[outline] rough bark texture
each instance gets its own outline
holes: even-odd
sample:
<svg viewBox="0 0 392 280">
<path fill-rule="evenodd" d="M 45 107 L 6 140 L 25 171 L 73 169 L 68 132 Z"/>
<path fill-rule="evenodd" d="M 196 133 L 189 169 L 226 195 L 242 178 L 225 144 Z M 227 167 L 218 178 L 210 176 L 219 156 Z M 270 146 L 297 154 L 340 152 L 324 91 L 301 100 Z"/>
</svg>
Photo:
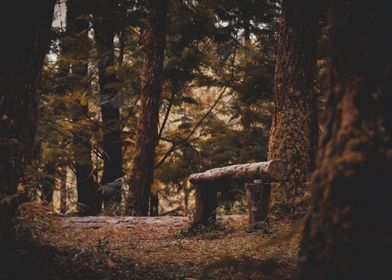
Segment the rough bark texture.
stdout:
<svg viewBox="0 0 392 280">
<path fill-rule="evenodd" d="M 75 161 L 74 168 L 76 176 L 78 195 L 79 215 L 93 215 L 99 213 L 101 203 L 98 191 L 98 185 L 93 176 L 94 170 L 91 156 L 92 150 L 90 142 L 92 135 L 91 131 L 85 126 L 78 125 L 81 116 L 88 116 L 88 105 L 82 105 L 80 101 L 75 104 L 74 113 L 76 125 L 73 130 L 74 134 L 73 144 L 74 158 Z M 66 56 L 71 64 L 71 70 L 69 74 L 72 82 L 77 87 L 73 90 L 85 91 L 88 87 L 87 80 L 90 40 L 88 37 L 89 21 L 86 17 L 90 14 L 89 2 L 86 0 L 67 0 L 67 22 L 66 39 L 62 46 L 63 55 Z"/>
<path fill-rule="evenodd" d="M 215 184 L 213 185 L 208 184 L 204 186 L 196 189 L 196 206 L 193 223 L 193 226 L 202 225 L 214 224 L 216 221 L 217 196 L 217 187 Z"/>
<path fill-rule="evenodd" d="M 113 1 L 100 0 L 97 5 L 97 9 L 94 13 L 94 31 L 97 50 L 97 63 L 99 71 L 99 82 L 101 99 L 102 130 L 103 134 L 104 166 L 101 184 L 110 183 L 123 176 L 122 163 L 121 127 L 119 105 L 116 101 L 117 90 L 114 84 L 117 79 L 114 69 L 115 65 L 114 46 L 114 28 L 112 22 L 113 19 L 107 15 L 114 15 L 114 5 Z M 121 199 L 121 195 L 113 195 L 109 197 L 104 197 L 104 201 L 105 205 L 114 202 L 120 203 Z"/>
<path fill-rule="evenodd" d="M 44 58 L 49 46 L 49 35 L 52 19 L 55 0 L 43 0 L 36 3 L 31 1 L 2 1 L 0 9 L 7 13 L 6 22 L 1 19 L 0 27 L 3 40 L 1 55 L 0 72 L 0 254 L 6 253 L 6 248 L 11 246 L 13 235 L 14 212 L 17 206 L 17 184 L 22 181 L 25 166 L 30 162 L 35 136 L 36 118 L 38 98 L 36 91 Z"/>
<path fill-rule="evenodd" d="M 307 217 L 299 259 L 300 279 L 391 279 L 392 225 L 392 206 L 390 193 L 392 162 L 392 46 L 390 38 L 390 27 L 392 23 L 388 1 L 380 1 L 376 3 L 368 1 L 335 0 L 331 2 L 331 37 L 330 80 L 326 130 L 321 142 L 317 160 L 316 171 L 312 181 L 312 199 L 310 213 Z"/>
<path fill-rule="evenodd" d="M 146 29 L 144 31 L 144 66 L 142 76 L 141 92 L 142 96 L 141 101 L 141 112 L 138 121 L 134 160 L 130 177 L 130 192 L 127 201 L 127 213 L 134 215 L 148 215 L 149 197 L 154 174 L 155 149 L 157 142 L 159 113 L 162 84 L 162 72 L 165 44 L 165 33 L 166 17 L 168 0 L 147 0 L 146 4 L 148 15 L 148 21 Z"/>
<path fill-rule="evenodd" d="M 249 224 L 251 225 L 260 222 L 268 222 L 269 206 L 269 200 L 271 189 L 271 184 L 253 183 L 245 184 L 247 202 L 248 204 Z"/>
<path fill-rule="evenodd" d="M 287 162 L 288 172 L 288 183 L 283 184 L 287 200 L 291 200 L 305 191 L 305 184 L 311 171 L 318 137 L 317 102 L 317 98 L 314 88 L 315 77 L 317 34 L 317 15 L 314 1 L 308 0 L 283 0 L 282 6 L 275 74 L 274 97 L 274 110 L 269 142 L 269 160 L 280 159 Z"/>
<path fill-rule="evenodd" d="M 286 164 L 279 160 L 272 160 L 274 161 L 252 163 L 235 165 L 218 168 L 211 169 L 201 173 L 192 174 L 189 178 L 189 180 L 192 184 L 197 185 L 202 187 L 207 186 L 212 183 L 224 180 L 239 180 L 243 182 L 253 182 L 253 180 L 261 180 L 265 183 L 275 182 L 282 181 L 286 178 Z"/>
</svg>

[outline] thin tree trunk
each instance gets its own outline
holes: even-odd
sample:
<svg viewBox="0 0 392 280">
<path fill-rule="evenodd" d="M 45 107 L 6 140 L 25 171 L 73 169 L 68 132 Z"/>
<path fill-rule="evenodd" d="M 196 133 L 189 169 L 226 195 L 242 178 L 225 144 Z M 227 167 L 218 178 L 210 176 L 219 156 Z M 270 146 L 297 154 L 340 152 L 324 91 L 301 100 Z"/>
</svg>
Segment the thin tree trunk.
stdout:
<svg viewBox="0 0 392 280">
<path fill-rule="evenodd" d="M 249 47 L 251 43 L 251 24 L 249 19 L 247 18 L 245 18 L 243 23 L 244 33 L 244 45 L 247 47 Z"/>
<path fill-rule="evenodd" d="M 150 195 L 150 206 L 149 215 L 152 216 L 158 216 L 159 214 L 159 198 L 158 193 L 151 192 Z"/>
<path fill-rule="evenodd" d="M 111 23 L 112 19 L 108 15 L 114 15 L 113 7 L 110 1 L 101 1 L 98 2 L 98 8 L 94 15 L 94 31 L 97 48 L 97 53 L 98 57 L 97 61 L 99 72 L 99 80 L 101 99 L 101 107 L 103 134 L 104 164 L 104 168 L 101 183 L 104 184 L 109 183 L 123 176 L 122 165 L 121 125 L 120 120 L 119 104 L 115 99 L 117 94 L 117 90 L 113 84 L 117 81 L 116 74 L 114 70 L 115 63 L 114 48 L 114 31 Z M 121 199 L 121 194 L 103 198 L 105 199 L 105 205 L 114 202 L 120 203 Z"/>
<path fill-rule="evenodd" d="M 164 57 L 165 41 L 165 33 L 166 17 L 168 0 L 147 0 L 148 23 L 147 27 L 144 31 L 144 65 L 142 77 L 141 94 L 142 94 L 141 105 L 141 112 L 138 121 L 134 160 L 130 178 L 130 192 L 127 201 L 127 213 L 135 215 L 148 215 L 149 196 L 154 175 L 155 154 L 155 150 L 158 140 L 158 129 L 159 111 L 162 87 L 162 70 Z"/>
<path fill-rule="evenodd" d="M 183 190 L 184 192 L 184 204 L 185 210 L 188 210 L 189 208 L 189 200 L 190 192 L 191 190 L 185 186 Z"/>
<path fill-rule="evenodd" d="M 290 202 L 295 198 L 303 194 L 305 190 L 305 184 L 312 170 L 313 161 L 318 135 L 317 122 L 317 97 L 314 89 L 316 58 L 317 32 L 318 21 L 314 1 L 308 0 L 283 0 L 282 5 L 282 13 L 280 19 L 280 27 L 275 74 L 274 97 L 274 107 L 272 124 L 269 142 L 269 160 L 276 159 L 285 160 L 287 164 L 289 177 L 283 188 L 286 192 L 286 199 Z"/>
<path fill-rule="evenodd" d="M 120 66 L 122 65 L 124 61 L 124 57 L 126 44 L 126 30 L 124 30 L 120 32 L 119 37 L 119 50 L 118 61 L 118 65 Z"/>
<path fill-rule="evenodd" d="M 68 167 L 67 169 L 66 167 L 61 170 L 60 185 L 60 213 L 64 215 L 67 211 L 67 198 L 68 194 L 67 193 L 67 175 Z"/>
<path fill-rule="evenodd" d="M 44 179 L 42 190 L 42 198 L 47 204 L 51 204 L 53 200 L 53 194 L 55 187 L 56 182 L 55 178 L 56 174 L 56 169 L 54 165 L 47 165 L 44 170 L 44 172 L 48 174 L 48 177 Z"/>
<path fill-rule="evenodd" d="M 315 175 L 313 176 L 311 209 L 306 221 L 299 259 L 300 279 L 391 279 L 392 225 L 392 206 L 390 193 L 392 161 L 392 45 L 389 34 L 392 23 L 388 1 L 380 1 L 376 3 L 368 1 L 333 0 L 331 4 L 330 20 L 331 36 L 330 78 L 326 130 L 320 144 Z"/>
</svg>

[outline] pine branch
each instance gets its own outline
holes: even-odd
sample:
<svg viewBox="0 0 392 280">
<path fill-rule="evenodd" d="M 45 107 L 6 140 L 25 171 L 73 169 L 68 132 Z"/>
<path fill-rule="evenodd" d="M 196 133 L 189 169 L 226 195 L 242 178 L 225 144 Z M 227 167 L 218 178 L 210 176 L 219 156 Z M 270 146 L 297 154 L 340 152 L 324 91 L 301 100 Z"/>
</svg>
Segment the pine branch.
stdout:
<svg viewBox="0 0 392 280">
<path fill-rule="evenodd" d="M 175 96 L 176 96 L 177 90 L 176 86 L 173 86 L 172 91 L 172 93 L 169 102 L 168 108 L 167 108 L 165 116 L 162 124 L 159 131 L 157 139 L 161 139 L 162 134 L 167 122 L 168 118 L 169 117 L 172 106 L 173 105 Z"/>
<path fill-rule="evenodd" d="M 222 98 L 227 88 L 228 87 L 224 87 L 222 91 L 214 103 L 203 117 L 197 123 L 189 134 L 179 142 L 173 144 L 171 147 L 161 159 L 155 166 L 155 168 L 159 168 L 171 154 L 173 152 L 181 145 L 185 143 L 189 139 L 192 137 L 192 136 L 203 122 L 210 114 L 217 105 Z"/>
<path fill-rule="evenodd" d="M 161 159 L 155 166 L 155 169 L 159 168 L 172 153 L 173 152 L 180 146 L 188 141 L 194 134 L 198 128 L 203 122 L 212 112 L 224 95 L 225 91 L 226 93 L 227 86 L 226 84 L 222 90 L 218 97 L 210 108 L 207 112 L 198 122 L 187 136 L 179 142 L 173 144 L 171 147 L 165 154 Z M 230 78 L 227 84 L 229 83 L 233 80 L 234 76 L 235 65 L 236 49 L 234 49 L 233 55 L 231 63 L 231 73 Z"/>
</svg>

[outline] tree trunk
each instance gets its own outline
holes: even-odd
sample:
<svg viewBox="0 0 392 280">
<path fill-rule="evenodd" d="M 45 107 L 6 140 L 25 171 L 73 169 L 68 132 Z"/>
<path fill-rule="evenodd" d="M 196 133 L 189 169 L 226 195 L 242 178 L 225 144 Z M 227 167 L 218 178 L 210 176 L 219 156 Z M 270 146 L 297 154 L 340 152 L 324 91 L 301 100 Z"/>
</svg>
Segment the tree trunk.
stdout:
<svg viewBox="0 0 392 280">
<path fill-rule="evenodd" d="M 97 62 L 99 73 L 99 82 L 101 98 L 102 132 L 103 130 L 104 167 L 101 184 L 110 183 L 123 176 L 122 165 L 121 125 L 119 107 L 118 101 L 116 102 L 117 89 L 114 85 L 117 79 L 114 69 L 115 64 L 114 47 L 114 33 L 112 24 L 112 20 L 109 16 L 114 14 L 114 8 L 111 1 L 102 0 L 98 2 L 96 13 L 94 13 L 94 31 L 97 48 Z M 121 195 L 113 195 L 109 197 L 104 197 L 105 205 L 115 202 L 121 203 Z"/>
<path fill-rule="evenodd" d="M 2 21 L 0 25 L 2 37 L 4 41 L 2 45 L 0 69 L 0 253 L 5 253 L 7 248 L 12 248 L 14 216 L 17 205 L 17 185 L 22 180 L 25 166 L 30 163 L 35 135 L 36 120 L 38 97 L 36 90 L 42 68 L 44 57 L 48 50 L 50 38 L 49 36 L 55 1 L 51 0 L 36 1 L 3 1 L 0 8 L 7 13 L 7 23 Z"/>
<path fill-rule="evenodd" d="M 142 77 L 141 92 L 141 112 L 138 121 L 134 160 L 130 177 L 130 192 L 127 199 L 127 213 L 135 215 L 148 215 L 149 196 L 154 175 L 155 153 L 155 148 L 157 144 L 159 112 L 162 86 L 162 70 L 164 57 L 165 41 L 165 33 L 166 17 L 168 0 L 149 0 L 146 2 L 148 15 L 148 22 L 147 27 L 144 31 L 144 65 Z"/>
<path fill-rule="evenodd" d="M 46 177 L 43 183 L 42 190 L 42 198 L 46 204 L 51 204 L 53 200 L 53 194 L 55 187 L 56 182 L 55 178 L 56 174 L 56 169 L 54 165 L 48 165 L 44 167 L 44 172 L 48 174 L 48 177 Z"/>
<path fill-rule="evenodd" d="M 91 156 L 92 150 L 90 140 L 92 134 L 88 127 L 79 124 L 81 118 L 88 115 L 88 105 L 82 105 L 81 100 L 77 100 L 75 105 L 74 118 L 75 125 L 73 130 L 74 134 L 73 144 L 74 160 L 74 167 L 77 183 L 79 215 L 94 215 L 99 213 L 101 203 L 98 191 L 98 185 L 93 176 L 94 170 Z M 63 55 L 70 59 L 71 65 L 70 77 L 74 86 L 73 90 L 77 90 L 84 92 L 89 85 L 87 80 L 89 55 L 90 49 L 90 40 L 88 37 L 89 21 L 86 17 L 89 15 L 90 11 L 89 1 L 83 0 L 67 0 L 67 28 L 66 32 L 67 40 L 63 44 Z"/>
<path fill-rule="evenodd" d="M 67 199 L 68 195 L 67 186 L 67 176 L 68 168 L 64 168 L 61 170 L 60 185 L 60 213 L 64 215 L 67 211 Z"/>
<path fill-rule="evenodd" d="M 78 146 L 77 150 L 82 151 L 78 159 L 81 163 L 76 163 L 74 164 L 76 179 L 78 195 L 78 214 L 82 216 L 89 215 L 96 215 L 100 212 L 101 208 L 101 196 L 98 190 L 99 189 L 99 185 L 96 180 L 97 179 L 94 173 L 97 171 L 93 170 L 93 165 L 91 160 L 91 147 L 89 147 L 83 143 L 77 143 L 76 146 Z M 90 155 L 88 158 L 87 155 Z"/>
<path fill-rule="evenodd" d="M 149 210 L 150 216 L 158 216 L 159 214 L 159 197 L 157 192 L 155 193 L 151 192 L 150 195 L 150 212 Z"/>
<path fill-rule="evenodd" d="M 249 225 L 255 224 L 258 222 L 268 222 L 269 206 L 269 200 L 271 189 L 271 184 L 255 183 L 249 183 L 245 185 L 246 194 L 248 206 L 249 220 Z"/>
<path fill-rule="evenodd" d="M 331 4 L 330 18 L 331 36 L 330 79 L 326 131 L 322 139 L 317 159 L 316 171 L 312 181 L 312 199 L 310 212 L 306 221 L 299 259 L 300 279 L 391 279 L 392 225 L 392 207 L 390 191 L 392 160 L 392 45 L 389 34 L 392 23 L 388 1 L 380 1 L 376 3 L 365 1 L 333 0 Z"/>
<path fill-rule="evenodd" d="M 185 210 L 188 210 L 189 208 L 189 198 L 191 190 L 191 189 L 186 186 L 185 186 L 183 190 L 184 192 L 184 206 Z"/>
<path fill-rule="evenodd" d="M 278 159 L 286 161 L 289 175 L 288 181 L 283 188 L 286 192 L 286 198 L 290 203 L 296 197 L 302 195 L 305 190 L 305 184 L 312 170 L 312 163 L 318 138 L 317 97 L 314 88 L 316 64 L 316 52 L 318 23 L 314 0 L 283 0 L 282 6 L 275 74 L 274 97 L 274 110 L 269 142 L 269 160 Z"/>
</svg>

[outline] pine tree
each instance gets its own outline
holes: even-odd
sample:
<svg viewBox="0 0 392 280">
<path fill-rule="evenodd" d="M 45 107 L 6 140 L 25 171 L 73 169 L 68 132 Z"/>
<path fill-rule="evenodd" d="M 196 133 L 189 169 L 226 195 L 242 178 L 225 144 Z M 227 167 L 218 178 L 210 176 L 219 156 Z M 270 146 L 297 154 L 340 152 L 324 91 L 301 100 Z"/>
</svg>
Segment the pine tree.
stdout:
<svg viewBox="0 0 392 280">
<path fill-rule="evenodd" d="M 127 211 L 129 214 L 140 215 L 147 215 L 149 207 L 149 198 L 154 175 L 155 153 L 155 148 L 157 144 L 159 112 L 162 87 L 162 72 L 165 44 L 165 34 L 166 17 L 168 0 L 149 0 L 145 2 L 148 15 L 148 23 L 143 35 L 144 45 L 144 62 L 141 86 L 141 110 L 137 126 L 137 132 L 134 159 L 130 177 L 130 186 L 131 190 L 128 198 Z"/>
<path fill-rule="evenodd" d="M 289 203 L 295 198 L 304 193 L 306 183 L 312 170 L 312 164 L 318 137 L 317 98 L 315 91 L 316 51 L 318 18 L 315 1 L 303 0 L 289 1 L 284 0 L 282 4 L 282 13 L 280 19 L 280 27 L 276 62 L 274 92 L 274 108 L 269 143 L 269 160 L 278 159 L 287 161 L 288 173 L 288 182 L 283 185 Z"/>
<path fill-rule="evenodd" d="M 94 25 L 93 25 L 97 50 L 97 61 L 99 73 L 99 81 L 101 100 L 102 130 L 103 130 L 103 156 L 104 160 L 103 173 L 101 181 L 102 184 L 110 183 L 123 176 L 122 165 L 121 125 L 120 120 L 120 113 L 116 99 L 117 94 L 115 61 L 114 48 L 115 27 L 113 23 L 115 20 L 116 1 L 106 1 L 100 0 L 97 5 L 94 15 Z M 106 203 L 115 202 L 119 203 L 121 199 L 121 195 L 113 195 L 104 199 Z"/>
<path fill-rule="evenodd" d="M 74 163 L 73 165 L 75 172 L 77 184 L 79 211 L 79 215 L 90 215 L 97 214 L 100 210 L 101 201 L 98 191 L 98 185 L 94 177 L 94 168 L 91 156 L 92 151 L 91 140 L 92 136 L 91 129 L 83 125 L 83 121 L 89 113 L 87 102 L 82 102 L 82 95 L 80 99 L 74 100 L 73 109 L 71 113 L 74 124 L 73 131 L 73 140 L 72 147 L 74 154 Z M 79 91 L 81 95 L 85 92 L 89 85 L 87 76 L 88 72 L 88 62 L 91 43 L 88 37 L 89 25 L 90 24 L 88 16 L 91 9 L 89 1 L 85 0 L 67 0 L 67 24 L 66 37 L 62 39 L 63 55 L 67 55 L 67 69 L 69 78 L 72 83 L 71 89 L 74 91 Z"/>
</svg>

